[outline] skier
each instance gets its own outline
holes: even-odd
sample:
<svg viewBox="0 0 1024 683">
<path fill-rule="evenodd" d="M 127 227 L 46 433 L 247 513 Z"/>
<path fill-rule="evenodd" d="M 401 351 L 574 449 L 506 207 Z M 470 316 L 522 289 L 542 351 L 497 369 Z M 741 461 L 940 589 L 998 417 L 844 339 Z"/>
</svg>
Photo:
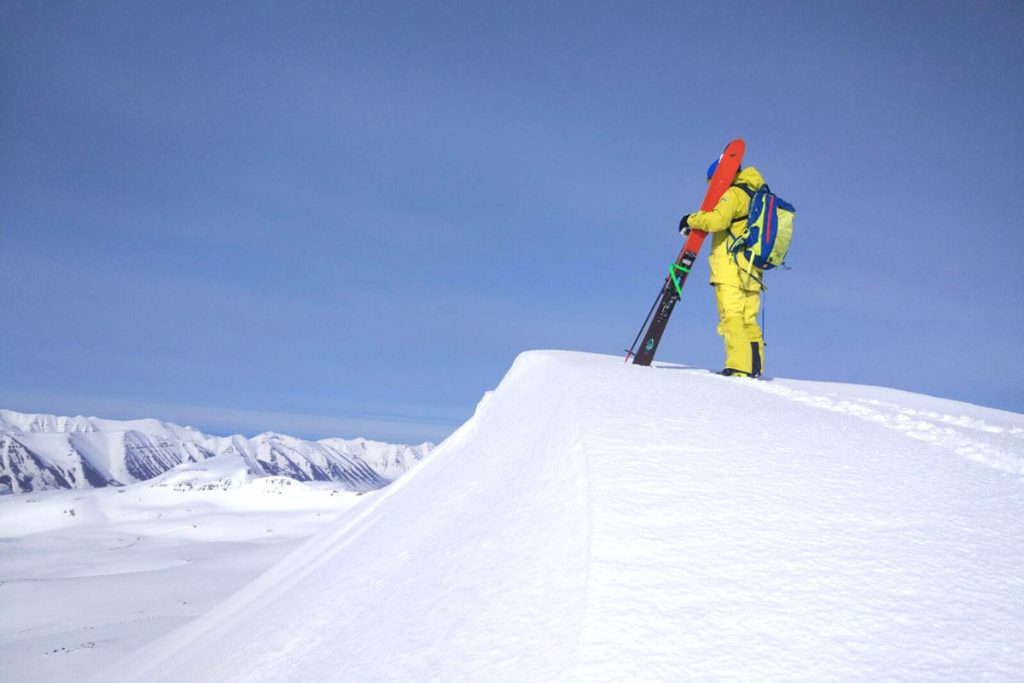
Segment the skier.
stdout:
<svg viewBox="0 0 1024 683">
<path fill-rule="evenodd" d="M 719 316 L 718 333 L 724 340 L 726 360 L 724 369 L 718 373 L 727 376 L 759 377 L 764 368 L 763 337 L 757 318 L 760 309 L 761 269 L 755 267 L 748 270 L 748 263 L 741 253 L 735 260 L 728 250 L 731 242 L 745 230 L 751 196 L 740 185 L 755 191 L 764 184 L 764 179 L 754 167 L 739 169 L 731 185 L 721 197 L 714 209 L 684 215 L 678 227 L 685 239 L 692 227 L 712 234 L 712 246 L 709 256 L 710 282 L 714 287 Z M 707 176 L 709 183 L 718 164 L 718 159 L 709 167 Z"/>
</svg>

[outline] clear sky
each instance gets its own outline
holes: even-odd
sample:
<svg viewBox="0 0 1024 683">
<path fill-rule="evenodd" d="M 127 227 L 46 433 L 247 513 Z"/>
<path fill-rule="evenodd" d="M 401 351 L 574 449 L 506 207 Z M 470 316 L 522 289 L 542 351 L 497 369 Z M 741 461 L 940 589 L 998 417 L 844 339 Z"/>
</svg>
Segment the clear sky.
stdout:
<svg viewBox="0 0 1024 683">
<path fill-rule="evenodd" d="M 789 272 L 770 273 L 766 306 L 767 375 L 891 386 L 1024 412 L 1024 273 L 1020 205 L 1024 108 L 1024 4 L 1017 2 L 538 3 L 108 2 L 4 2 L 0 12 L 0 406 L 23 411 L 161 418 L 219 433 L 275 430 L 306 437 L 363 436 L 399 441 L 438 440 L 463 421 L 523 349 L 556 348 L 618 354 L 632 341 L 682 243 L 674 227 L 703 198 L 705 169 L 732 137 L 747 140 L 747 158 L 798 211 Z M 723 357 L 704 254 L 660 346 L 658 359 L 718 369 Z"/>
</svg>

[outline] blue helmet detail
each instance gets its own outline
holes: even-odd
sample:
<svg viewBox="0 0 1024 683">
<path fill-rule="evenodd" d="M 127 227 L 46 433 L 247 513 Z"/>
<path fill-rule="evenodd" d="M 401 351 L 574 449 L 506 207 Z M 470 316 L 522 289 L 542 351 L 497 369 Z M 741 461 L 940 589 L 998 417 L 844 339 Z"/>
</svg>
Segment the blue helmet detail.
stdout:
<svg viewBox="0 0 1024 683">
<path fill-rule="evenodd" d="M 708 168 L 707 173 L 707 179 L 710 180 L 713 176 L 716 169 L 719 163 L 719 159 L 715 159 L 712 163 Z"/>
</svg>

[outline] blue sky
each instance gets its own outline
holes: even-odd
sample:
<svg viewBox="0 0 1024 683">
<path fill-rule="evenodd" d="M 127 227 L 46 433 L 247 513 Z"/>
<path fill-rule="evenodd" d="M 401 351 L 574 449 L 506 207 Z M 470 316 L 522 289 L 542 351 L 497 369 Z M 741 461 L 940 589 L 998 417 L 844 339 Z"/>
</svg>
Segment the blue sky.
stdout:
<svg viewBox="0 0 1024 683">
<path fill-rule="evenodd" d="M 1024 78 L 1024 5 L 1009 2 L 703 3 L 6 3 L 0 5 L 0 292 L 0 405 L 17 410 L 124 417 L 150 416 L 220 432 L 276 430 L 309 437 L 361 435 L 397 441 L 438 440 L 463 421 L 523 349 L 558 348 L 617 354 L 632 340 L 681 244 L 674 225 L 701 202 L 706 166 L 734 136 L 747 140 L 747 160 L 798 210 L 790 272 L 769 275 L 766 365 L 768 375 L 890 386 L 1024 412 L 1024 269 L 1018 256 Z M 659 350 L 659 359 L 718 369 L 723 355 L 703 256 Z"/>
</svg>

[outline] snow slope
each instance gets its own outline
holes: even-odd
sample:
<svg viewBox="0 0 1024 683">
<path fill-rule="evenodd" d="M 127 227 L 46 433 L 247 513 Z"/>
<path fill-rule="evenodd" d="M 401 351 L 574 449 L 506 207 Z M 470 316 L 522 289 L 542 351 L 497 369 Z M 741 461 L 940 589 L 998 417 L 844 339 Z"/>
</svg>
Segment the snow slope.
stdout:
<svg viewBox="0 0 1024 683">
<path fill-rule="evenodd" d="M 1024 416 L 885 389 L 804 382 L 730 379 L 683 367 L 636 368 L 612 357 L 558 352 L 521 354 L 499 387 L 482 401 L 475 416 L 407 477 L 372 494 L 255 581 L 193 622 L 127 656 L 95 680 L 167 681 L 580 680 L 1021 680 L 1024 663 Z"/>
</svg>

